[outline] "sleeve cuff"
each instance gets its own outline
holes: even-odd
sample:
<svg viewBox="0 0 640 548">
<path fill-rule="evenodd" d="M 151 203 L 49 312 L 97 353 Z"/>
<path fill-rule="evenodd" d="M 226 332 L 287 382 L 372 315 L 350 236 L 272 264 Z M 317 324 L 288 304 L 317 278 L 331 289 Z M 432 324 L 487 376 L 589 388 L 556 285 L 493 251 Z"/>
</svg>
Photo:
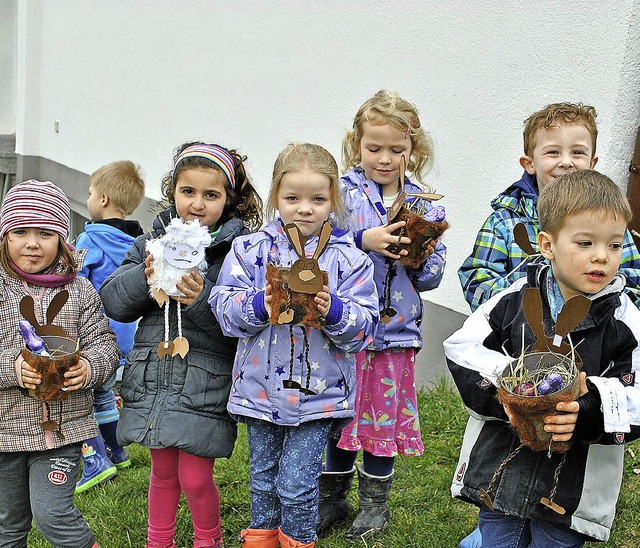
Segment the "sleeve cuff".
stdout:
<svg viewBox="0 0 640 548">
<path fill-rule="evenodd" d="M 364 230 L 364 229 L 360 230 L 359 230 L 354 233 L 354 241 L 358 249 L 362 250 L 362 238 Z"/>
<path fill-rule="evenodd" d="M 262 322 L 267 322 L 269 319 L 269 315 L 267 312 L 264 301 L 264 291 L 258 291 L 254 296 L 252 303 L 255 315 L 258 320 Z"/>
<path fill-rule="evenodd" d="M 335 295 L 331 293 L 331 305 L 329 310 L 325 319 L 326 325 L 333 325 L 337 324 L 341 320 L 343 311 L 343 304 L 341 300 Z"/>
</svg>

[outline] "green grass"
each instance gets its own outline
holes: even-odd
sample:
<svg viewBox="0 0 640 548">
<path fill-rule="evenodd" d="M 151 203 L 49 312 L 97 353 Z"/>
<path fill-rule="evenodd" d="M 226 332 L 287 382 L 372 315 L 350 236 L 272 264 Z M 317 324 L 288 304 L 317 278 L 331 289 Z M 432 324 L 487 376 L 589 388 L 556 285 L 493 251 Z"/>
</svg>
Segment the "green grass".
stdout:
<svg viewBox="0 0 640 548">
<path fill-rule="evenodd" d="M 399 548 L 408 547 L 431 548 L 452 548 L 476 526 L 477 508 L 451 498 L 449 486 L 456 464 L 467 414 L 456 391 L 442 381 L 429 392 L 419 394 L 419 407 L 425 452 L 421 458 L 397 458 L 396 473 L 389 503 L 392 513 L 392 524 L 383 535 L 360 546 L 371 548 Z M 138 446 L 130 446 L 128 450 L 132 460 L 132 466 L 120 472 L 115 480 L 77 496 L 76 502 L 103 548 L 143 548 L 146 538 L 147 498 L 150 464 L 148 451 Z M 221 494 L 222 520 L 226 548 L 239 548 L 238 533 L 249 524 L 248 453 L 246 430 L 241 424 L 238 440 L 231 460 L 221 459 L 216 462 L 216 480 Z M 640 466 L 640 444 L 634 442 L 628 446 L 622 490 L 611 540 L 606 544 L 594 543 L 587 546 L 632 547 L 640 545 L 640 477 L 632 471 Z M 192 527 L 187 505 L 183 498 L 178 511 L 176 540 L 179 548 L 192 547 Z M 319 548 L 355 546 L 344 541 L 346 526 L 316 544 Z M 50 546 L 35 529 L 29 537 L 29 547 L 37 548 Z M 352 503 L 357 508 L 355 485 L 351 493 Z"/>
</svg>

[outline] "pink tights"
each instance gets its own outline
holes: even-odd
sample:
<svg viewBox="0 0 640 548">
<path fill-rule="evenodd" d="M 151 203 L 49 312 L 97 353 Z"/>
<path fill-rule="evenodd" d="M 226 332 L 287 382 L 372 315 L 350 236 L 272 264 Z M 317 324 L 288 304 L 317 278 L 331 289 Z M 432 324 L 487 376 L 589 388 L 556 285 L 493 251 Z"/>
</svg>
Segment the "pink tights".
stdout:
<svg viewBox="0 0 640 548">
<path fill-rule="evenodd" d="M 174 539 L 177 510 L 181 492 L 184 492 L 192 517 L 195 539 L 221 539 L 220 508 L 220 499 L 218 490 L 213 478 L 214 459 L 203 458 L 192 455 L 176 448 L 165 448 L 163 449 L 151 449 L 151 473 L 148 500 L 149 515 L 148 526 L 148 542 L 170 546 Z"/>
</svg>

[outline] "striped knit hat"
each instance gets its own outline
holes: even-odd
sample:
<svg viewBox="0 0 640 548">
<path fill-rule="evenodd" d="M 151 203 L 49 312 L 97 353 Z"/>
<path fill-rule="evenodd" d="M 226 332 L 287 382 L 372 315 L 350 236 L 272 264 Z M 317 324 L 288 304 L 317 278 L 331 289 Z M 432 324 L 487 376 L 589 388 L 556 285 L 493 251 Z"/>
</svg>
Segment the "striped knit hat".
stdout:
<svg viewBox="0 0 640 548">
<path fill-rule="evenodd" d="M 8 191 L 3 200 L 0 213 L 0 241 L 7 232 L 19 228 L 41 228 L 53 231 L 59 234 L 66 240 L 69 232 L 70 216 L 70 206 L 69 199 L 61 189 L 50 181 L 40 181 L 32 179 L 17 184 Z"/>
<path fill-rule="evenodd" d="M 176 170 L 179 165 L 184 159 L 192 157 L 201 157 L 207 159 L 217 165 L 225 175 L 232 189 L 236 186 L 235 175 L 236 162 L 232 155 L 225 149 L 217 145 L 212 145 L 203 143 L 199 143 L 188 147 L 184 150 L 175 158 L 172 177 L 174 178 L 174 184 Z"/>
</svg>

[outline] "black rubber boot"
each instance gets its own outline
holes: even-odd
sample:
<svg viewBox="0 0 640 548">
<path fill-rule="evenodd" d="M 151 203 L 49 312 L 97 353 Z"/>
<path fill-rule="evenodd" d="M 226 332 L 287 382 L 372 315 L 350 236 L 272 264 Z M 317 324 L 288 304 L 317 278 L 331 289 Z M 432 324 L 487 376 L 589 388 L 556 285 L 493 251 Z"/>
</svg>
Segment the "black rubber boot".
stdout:
<svg viewBox="0 0 640 548">
<path fill-rule="evenodd" d="M 351 506 L 349 502 L 348 497 L 355 471 L 355 467 L 347 472 L 325 472 L 323 471 L 319 479 L 319 505 L 317 525 L 316 531 L 319 538 L 328 535 L 333 528 L 346 520 L 351 510 Z"/>
<path fill-rule="evenodd" d="M 360 505 L 359 510 L 353 523 L 346 534 L 346 540 L 351 541 L 358 541 L 372 536 L 383 531 L 386 527 L 390 518 L 390 512 L 387 505 L 387 501 L 392 484 L 393 472 L 387 476 L 374 476 L 366 473 L 360 463 L 357 470 L 359 482 L 358 491 Z"/>
</svg>

